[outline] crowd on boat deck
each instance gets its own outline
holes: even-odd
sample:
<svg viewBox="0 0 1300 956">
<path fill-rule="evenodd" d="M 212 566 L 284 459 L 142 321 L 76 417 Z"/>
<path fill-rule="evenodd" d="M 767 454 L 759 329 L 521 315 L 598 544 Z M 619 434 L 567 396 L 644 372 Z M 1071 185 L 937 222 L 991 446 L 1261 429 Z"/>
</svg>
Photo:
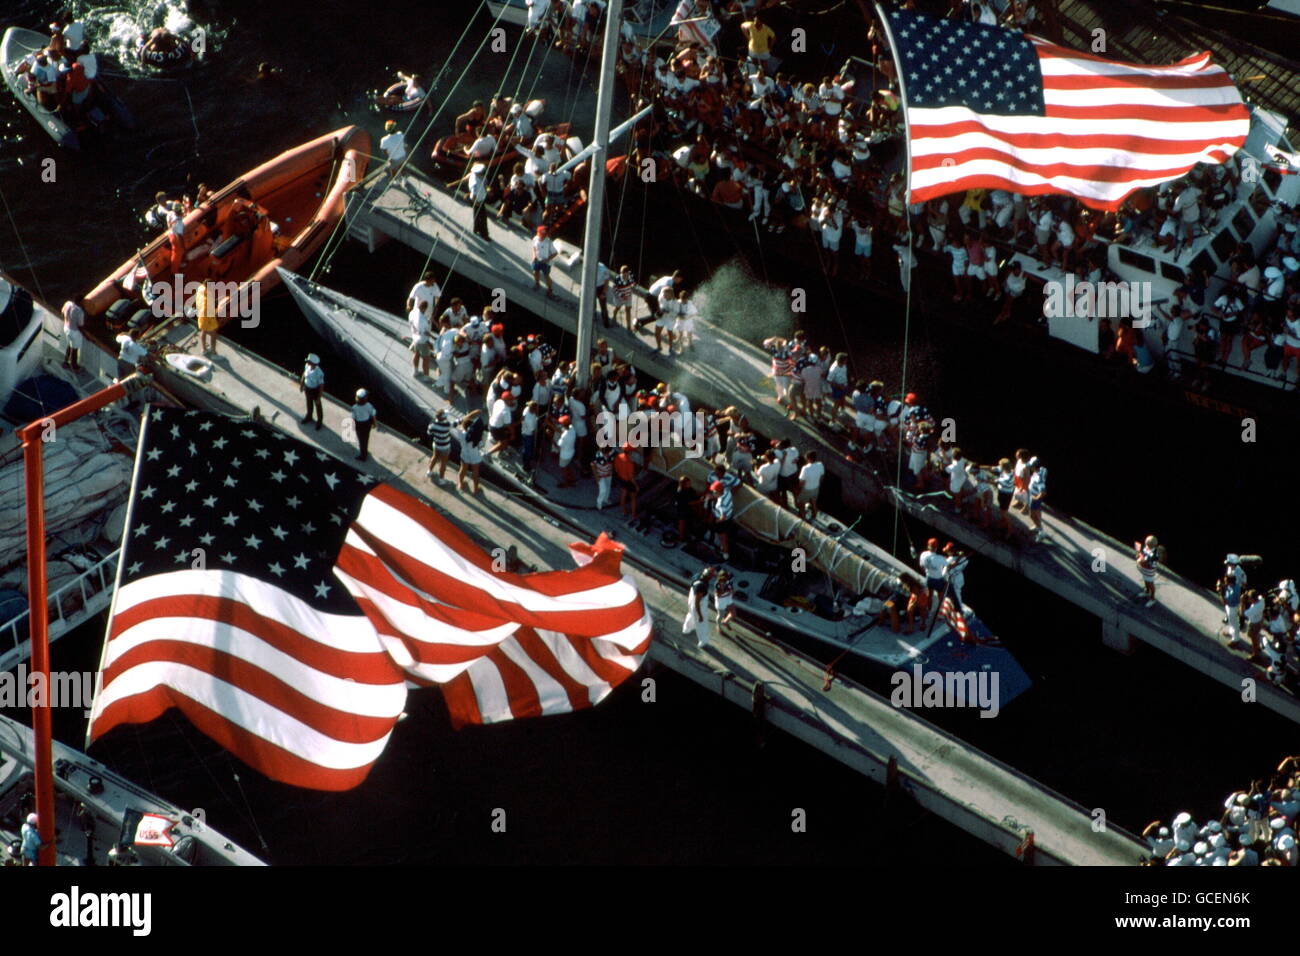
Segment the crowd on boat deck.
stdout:
<svg viewBox="0 0 1300 956">
<path fill-rule="evenodd" d="M 610 161 L 610 173 L 621 176 L 629 163 L 721 207 L 734 209 L 768 232 L 807 231 L 829 276 L 848 266 L 869 278 L 888 246 L 896 255 L 904 293 L 921 259 L 930 259 L 950 277 L 952 300 L 986 310 L 993 324 L 1043 325 L 1041 311 L 1026 293 L 1029 276 L 1017 253 L 1032 263 L 1039 278 L 1109 281 L 1105 240 L 1175 258 L 1218 228 L 1222 212 L 1243 194 L 1243 165 L 1254 161 L 1239 152 L 1228 164 L 1200 164 L 1180 180 L 1137 190 L 1118 211 L 1099 213 L 1066 196 L 1027 197 L 1002 190 L 975 189 L 908 205 L 902 174 L 887 172 L 899 149 L 883 145 L 901 135 L 900 103 L 886 39 L 876 25 L 870 32 L 873 66 L 802 78 L 783 71 L 774 56 L 775 34 L 752 3 L 720 9 L 704 0 L 686 0 L 690 15 L 737 22 L 736 48 L 723 50 L 717 42 L 679 42 L 669 55 L 654 58 L 625 34 L 618 68 L 641 105 L 654 104 L 652 120 L 638 124 L 629 158 Z M 1100 317 L 1098 350 L 1102 358 L 1146 375 L 1161 365 L 1164 374 L 1207 389 L 1216 368 L 1250 368 L 1294 387 L 1298 381 L 1300 352 L 1300 212 L 1275 203 L 1280 230 L 1276 246 L 1258 257 L 1244 241 L 1230 254 L 1231 278 L 1224 292 L 1207 302 L 1207 277 L 1194 258 L 1175 297 L 1156 309 L 1156 322 L 1145 329 L 1128 318 Z M 602 3 L 534 5 L 541 26 L 553 30 L 561 45 L 580 46 L 594 38 Z M 1041 30 L 1035 5 L 1011 0 L 953 0 L 948 16 Z"/>
<path fill-rule="evenodd" d="M 88 74 L 85 56 L 89 51 L 84 24 L 76 19 L 65 24 L 57 20 L 49 25 L 50 35 L 48 44 L 40 50 L 27 54 L 16 64 L 11 64 L 14 74 L 21 77 L 25 92 L 34 93 L 40 105 L 51 111 L 59 111 L 70 120 L 78 116 L 93 92 L 93 74 Z"/>
<path fill-rule="evenodd" d="M 1296 823 L 1300 808 L 1300 757 L 1290 756 L 1281 762 L 1267 786 L 1256 780 L 1249 789 L 1232 793 L 1225 799 L 1223 814 L 1199 825 L 1187 811 L 1178 813 L 1168 825 L 1158 820 L 1149 824 L 1141 834 L 1151 849 L 1151 865 L 1185 866 L 1296 866 L 1298 861 Z"/>
</svg>

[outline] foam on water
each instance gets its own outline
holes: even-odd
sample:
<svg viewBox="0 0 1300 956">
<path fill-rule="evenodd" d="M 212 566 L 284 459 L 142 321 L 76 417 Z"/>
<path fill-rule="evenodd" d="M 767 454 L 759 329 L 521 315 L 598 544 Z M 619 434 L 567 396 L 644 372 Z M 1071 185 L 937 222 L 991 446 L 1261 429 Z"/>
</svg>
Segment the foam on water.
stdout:
<svg viewBox="0 0 1300 956">
<path fill-rule="evenodd" d="M 186 0 L 145 0 L 145 2 L 109 7 L 95 7 L 76 3 L 72 8 L 76 16 L 86 22 L 93 49 L 112 54 L 124 67 L 133 68 L 136 63 L 136 47 L 138 35 L 160 26 L 179 36 L 188 37 L 200 26 L 207 31 L 205 43 L 208 52 L 215 51 L 223 34 L 207 24 L 197 24 L 190 12 Z"/>
</svg>

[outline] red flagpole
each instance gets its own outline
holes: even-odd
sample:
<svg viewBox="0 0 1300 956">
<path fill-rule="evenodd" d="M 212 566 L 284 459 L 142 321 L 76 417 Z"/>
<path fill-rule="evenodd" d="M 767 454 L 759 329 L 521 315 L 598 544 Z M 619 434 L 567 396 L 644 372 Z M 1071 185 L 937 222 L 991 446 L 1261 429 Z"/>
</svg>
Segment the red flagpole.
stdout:
<svg viewBox="0 0 1300 956">
<path fill-rule="evenodd" d="M 124 397 L 127 391 L 122 383 L 115 383 L 98 392 L 18 430 L 24 452 L 27 519 L 28 597 L 32 673 L 44 681 L 45 699 L 33 704 L 33 727 L 35 742 L 35 793 L 39 835 L 41 840 L 38 861 L 43 867 L 56 865 L 54 793 L 52 759 L 52 723 L 49 696 L 51 686 L 48 631 L 43 460 L 43 446 L 49 430 L 84 417 Z"/>
</svg>

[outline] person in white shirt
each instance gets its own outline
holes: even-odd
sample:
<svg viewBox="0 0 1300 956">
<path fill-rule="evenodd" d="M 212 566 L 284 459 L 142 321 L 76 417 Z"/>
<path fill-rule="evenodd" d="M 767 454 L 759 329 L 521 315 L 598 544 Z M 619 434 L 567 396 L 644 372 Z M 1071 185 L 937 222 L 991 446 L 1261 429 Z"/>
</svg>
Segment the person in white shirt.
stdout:
<svg viewBox="0 0 1300 956">
<path fill-rule="evenodd" d="M 371 432 L 376 422 L 376 411 L 373 405 L 368 402 L 368 392 L 364 387 L 355 392 L 355 402 L 351 409 L 351 417 L 356 431 L 359 450 L 355 460 L 362 461 L 368 460 L 368 445 Z"/>
<path fill-rule="evenodd" d="M 455 297 L 450 300 L 448 309 L 443 312 L 441 318 L 445 318 L 453 329 L 460 329 L 468 323 L 470 316 L 461 298 Z"/>
<path fill-rule="evenodd" d="M 415 304 L 408 314 L 408 327 L 411 335 L 412 367 L 414 376 L 429 375 L 429 360 L 431 348 L 431 320 L 428 309 L 428 299 L 421 298 L 413 300 Z"/>
<path fill-rule="evenodd" d="M 957 510 L 961 511 L 966 498 L 974 490 L 968 481 L 967 464 L 960 449 L 954 448 L 952 452 L 952 460 L 945 468 L 949 476 L 949 492 L 953 497 Z"/>
<path fill-rule="evenodd" d="M 836 276 L 838 272 L 840 242 L 844 224 L 844 216 L 837 202 L 833 200 L 823 207 L 820 216 L 822 245 L 829 252 L 827 270 L 828 275 L 832 277 Z"/>
<path fill-rule="evenodd" d="M 380 141 L 380 148 L 387 155 L 390 174 L 395 175 L 402 162 L 406 159 L 407 153 L 404 132 L 399 129 L 396 121 L 390 119 L 385 124 L 385 134 Z"/>
<path fill-rule="evenodd" d="M 756 490 L 780 504 L 780 496 L 778 492 L 778 486 L 781 464 L 772 450 L 767 450 L 759 461 L 752 469 Z"/>
<path fill-rule="evenodd" d="M 470 146 L 468 152 L 469 159 L 483 161 L 490 160 L 496 151 L 498 144 L 496 138 L 485 126 L 479 130 L 476 138 Z"/>
<path fill-rule="evenodd" d="M 819 460 L 816 451 L 809 451 L 805 457 L 805 463 L 798 475 L 799 487 L 795 502 L 801 517 L 815 520 L 818 514 L 817 500 L 821 482 L 826 468 Z"/>
<path fill-rule="evenodd" d="M 553 284 L 550 274 L 552 261 L 558 256 L 558 251 L 548 234 L 547 226 L 539 226 L 532 242 L 532 269 L 534 282 L 533 290 L 540 288 L 540 282 L 543 278 L 546 284 L 548 297 L 554 298 Z"/>
<path fill-rule="evenodd" d="M 487 204 L 489 176 L 486 164 L 482 162 L 474 162 L 467 180 L 467 187 L 472 209 L 473 230 L 476 236 L 486 241 L 491 242 L 487 224 L 488 214 Z"/>
<path fill-rule="evenodd" d="M 678 293 L 677 314 L 672 331 L 681 352 L 685 352 L 689 348 L 693 353 L 696 349 L 695 320 L 699 313 L 698 309 L 690 299 L 688 291 L 683 289 Z"/>
<path fill-rule="evenodd" d="M 408 312 L 414 308 L 417 301 L 423 300 L 427 302 L 426 314 L 431 318 L 436 314 L 436 305 L 442 296 L 442 291 L 432 271 L 426 271 L 421 278 L 412 288 L 407 297 L 406 306 Z"/>
<path fill-rule="evenodd" d="M 489 432 L 495 443 L 488 449 L 487 454 L 493 454 L 508 446 L 513 439 L 514 430 L 513 426 L 515 398 L 513 392 L 505 391 L 491 404 L 488 424 Z"/>
<path fill-rule="evenodd" d="M 927 547 L 920 555 L 918 560 L 919 566 L 926 579 L 926 585 L 930 595 L 930 620 L 938 614 L 940 597 L 946 584 L 944 577 L 947 562 L 940 550 L 938 539 L 930 538 L 927 542 Z"/>
<path fill-rule="evenodd" d="M 434 352 L 438 372 L 436 387 L 446 395 L 450 395 L 451 383 L 451 376 L 455 336 L 456 332 L 445 315 L 440 320 L 438 333 L 435 339 Z"/>
<path fill-rule="evenodd" d="M 526 31 L 536 31 L 545 21 L 551 5 L 551 0 L 526 0 L 527 17 L 526 22 Z"/>
<path fill-rule="evenodd" d="M 561 470 L 561 481 L 558 487 L 568 487 L 574 484 L 575 477 L 572 465 L 576 453 L 577 441 L 576 430 L 572 423 L 571 415 L 563 414 L 556 420 L 559 427 L 554 439 L 554 447 L 557 454 L 558 464 Z"/>
<path fill-rule="evenodd" d="M 85 314 L 80 299 L 70 299 L 62 305 L 63 328 L 66 344 L 65 356 L 62 367 L 75 371 L 80 371 L 79 352 L 84 342 L 82 330 L 85 320 Z"/>
</svg>

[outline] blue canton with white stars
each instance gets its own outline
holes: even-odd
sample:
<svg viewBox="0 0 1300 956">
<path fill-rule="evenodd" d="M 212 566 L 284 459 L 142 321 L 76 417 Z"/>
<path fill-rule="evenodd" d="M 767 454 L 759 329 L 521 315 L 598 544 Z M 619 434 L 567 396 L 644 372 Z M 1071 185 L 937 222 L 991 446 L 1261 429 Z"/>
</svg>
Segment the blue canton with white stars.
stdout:
<svg viewBox="0 0 1300 956">
<path fill-rule="evenodd" d="M 201 412 L 151 407 L 143 433 L 131 519 L 125 533 L 121 561 L 123 585 L 154 574 L 203 567 L 209 570 L 229 570 L 270 582 L 323 612 L 360 614 L 360 610 L 332 572 L 342 542 L 374 480 L 321 451 L 258 423 Z"/>
<path fill-rule="evenodd" d="M 890 15 L 892 32 L 904 73 L 904 84 L 908 108 L 933 108 L 963 106 L 981 114 L 1045 116 L 1042 74 L 1034 46 L 1023 34 L 1004 28 L 951 19 L 941 19 L 897 10 Z"/>
</svg>

